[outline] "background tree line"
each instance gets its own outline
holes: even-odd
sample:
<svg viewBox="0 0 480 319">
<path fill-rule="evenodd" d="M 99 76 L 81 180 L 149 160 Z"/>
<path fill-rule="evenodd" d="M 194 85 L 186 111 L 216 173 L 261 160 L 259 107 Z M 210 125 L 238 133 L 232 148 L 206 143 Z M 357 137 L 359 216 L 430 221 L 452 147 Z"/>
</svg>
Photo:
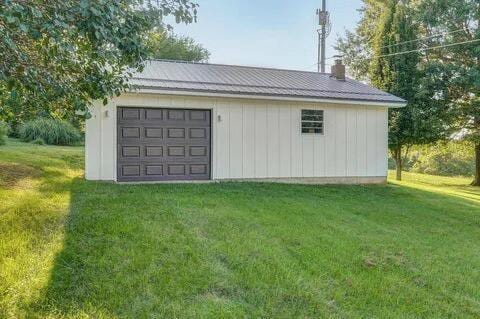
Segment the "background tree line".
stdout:
<svg viewBox="0 0 480 319">
<path fill-rule="evenodd" d="M 348 32 L 338 40 L 337 48 L 343 55 L 351 75 L 358 79 L 367 81 L 377 87 L 407 100 L 409 105 L 402 109 L 394 109 L 389 112 L 389 148 L 397 170 L 397 179 L 401 179 L 401 171 L 411 149 L 416 145 L 429 144 L 455 136 L 470 142 L 475 159 L 474 184 L 480 187 L 480 0 L 364 0 L 361 20 L 354 31 Z"/>
<path fill-rule="evenodd" d="M 90 101 L 98 99 L 106 100 L 128 89 L 128 78 L 134 71 L 141 71 L 145 59 L 156 58 L 202 61 L 209 59 L 209 52 L 189 38 L 176 36 L 164 18 L 171 15 L 179 23 L 195 22 L 198 5 L 190 0 L 67 0 L 63 1 L 31 0 L 3 0 L 0 7 L 0 120 L 8 122 L 12 134 L 18 134 L 20 124 L 39 117 L 63 119 L 80 128 L 84 117 L 77 115 L 85 112 Z M 337 42 L 337 48 L 344 56 L 352 76 L 368 82 L 381 89 L 406 99 L 408 103 L 406 108 L 391 110 L 389 116 L 389 146 L 397 171 L 397 178 L 401 180 L 401 171 L 412 147 L 449 139 L 453 134 L 469 142 L 475 155 L 476 166 L 474 184 L 480 186 L 480 0 L 363 0 L 362 19 L 355 30 L 347 33 Z M 48 127 L 66 130 L 68 125 L 52 125 Z M 35 131 L 39 123 L 33 123 L 28 129 Z"/>
<path fill-rule="evenodd" d="M 198 4 L 188 0 L 124 0 L 120 1 L 98 0 L 71 0 L 59 1 L 37 0 L 3 0 L 0 5 L 0 119 L 8 123 L 12 134 L 18 134 L 20 124 L 38 117 L 51 117 L 66 120 L 79 128 L 84 119 L 77 114 L 84 113 L 91 100 L 96 99 L 104 100 L 119 94 L 129 87 L 127 80 L 131 73 L 142 70 L 144 60 L 151 58 L 197 61 L 206 61 L 209 57 L 209 52 L 190 38 L 176 36 L 172 31 L 172 27 L 164 22 L 166 17 L 173 16 L 177 22 L 190 23 L 196 19 Z"/>
</svg>

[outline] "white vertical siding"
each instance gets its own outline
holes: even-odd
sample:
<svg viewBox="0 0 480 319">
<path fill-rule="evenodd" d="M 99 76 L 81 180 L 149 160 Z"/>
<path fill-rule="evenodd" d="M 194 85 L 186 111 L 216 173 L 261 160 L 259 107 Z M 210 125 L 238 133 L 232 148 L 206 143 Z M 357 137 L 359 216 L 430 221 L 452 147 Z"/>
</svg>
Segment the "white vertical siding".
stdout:
<svg viewBox="0 0 480 319">
<path fill-rule="evenodd" d="M 366 173 L 365 171 L 366 176 L 376 176 L 377 172 L 377 165 L 378 161 L 376 157 L 377 157 L 378 138 L 376 137 L 377 131 L 377 109 L 368 109 L 367 107 L 366 113 L 367 121 L 366 126 L 367 132 L 366 137 L 366 141 L 367 147 L 366 145 L 367 166 Z"/>
<path fill-rule="evenodd" d="M 314 155 L 313 153 L 314 161 L 314 177 L 321 177 L 325 176 L 326 165 L 326 159 L 325 138 L 322 134 L 322 136 L 316 136 L 314 139 Z"/>
<path fill-rule="evenodd" d="M 376 138 L 378 139 L 376 151 L 376 158 L 378 162 L 376 167 L 377 169 L 376 176 L 383 176 L 387 174 L 388 168 L 388 112 L 384 112 L 383 110 L 377 110 L 376 115 L 377 113 L 377 125 Z"/>
<path fill-rule="evenodd" d="M 357 149 L 357 140 L 356 142 L 358 132 L 357 123 L 357 113 L 358 109 L 354 108 L 347 108 L 346 111 L 346 165 L 346 176 L 358 176 L 359 171 L 357 170 L 358 162 L 357 160 L 359 153 Z"/>
<path fill-rule="evenodd" d="M 295 105 L 290 105 L 290 124 L 291 146 L 291 177 L 303 177 L 303 147 L 302 140 L 301 127 L 301 108 L 296 107 Z"/>
<path fill-rule="evenodd" d="M 267 164 L 268 160 L 267 145 L 267 104 L 262 104 L 255 107 L 255 117 L 254 121 L 255 125 L 254 129 L 255 135 L 254 145 L 255 155 L 255 159 L 254 163 L 255 167 L 255 178 L 267 178 Z"/>
<path fill-rule="evenodd" d="M 359 106 L 356 113 L 357 117 L 356 136 L 355 142 L 357 151 L 356 163 L 357 169 L 357 176 L 363 176 L 360 174 L 364 174 L 367 170 L 367 151 L 366 153 L 367 145 L 367 121 L 366 106 Z"/>
<path fill-rule="evenodd" d="M 334 147 L 335 155 L 335 170 L 332 175 L 338 177 L 347 176 L 346 169 L 347 162 L 346 161 L 347 140 L 346 139 L 347 126 L 346 119 L 346 108 L 335 108 L 335 122 L 331 123 L 335 126 L 334 130 L 335 138 L 335 149 Z"/>
<path fill-rule="evenodd" d="M 99 137 L 102 131 L 101 126 L 102 120 L 101 116 L 102 110 L 100 101 L 96 101 L 90 108 L 91 118 L 86 121 L 85 148 L 85 177 L 90 180 L 101 180 L 101 153 L 102 149 L 101 145 L 101 141 Z"/>
<path fill-rule="evenodd" d="M 242 160 L 243 168 L 243 178 L 255 178 L 255 113 L 255 106 L 249 105 L 243 105 L 243 139 L 242 143 L 243 147 L 243 162 Z"/>
<path fill-rule="evenodd" d="M 325 151 L 325 176 L 335 176 L 336 156 L 336 146 L 337 148 L 336 139 L 336 133 L 335 135 L 336 127 L 336 108 L 326 108 L 324 111 L 324 129 Z"/>
<path fill-rule="evenodd" d="M 292 142 L 291 131 L 292 129 L 290 119 L 291 113 L 289 105 L 279 105 L 279 125 L 278 129 L 279 145 L 279 173 L 278 177 L 291 177 L 292 175 L 291 163 L 292 157 L 292 150 L 291 146 Z"/>
<path fill-rule="evenodd" d="M 100 175 L 102 180 L 107 179 L 111 176 L 116 177 L 116 152 L 112 152 L 110 146 L 116 144 L 116 108 L 115 104 L 111 103 L 104 107 L 102 112 L 100 118 L 103 119 L 101 124 L 102 130 L 102 134 L 96 137 L 100 139 L 101 143 Z"/>
<path fill-rule="evenodd" d="M 223 103 L 218 105 L 217 106 L 217 113 L 218 115 L 217 120 L 216 139 L 217 141 L 216 146 L 216 150 L 212 153 L 216 155 L 216 173 L 218 178 L 229 178 L 230 172 L 230 122 L 231 124 L 230 115 L 230 111 L 231 111 L 229 103 Z"/>
<path fill-rule="evenodd" d="M 276 177 L 280 176 L 280 127 L 279 106 L 275 104 L 269 104 L 267 107 L 267 177 Z"/>
<path fill-rule="evenodd" d="M 229 127 L 230 125 L 229 134 L 229 154 L 230 166 L 229 164 L 230 171 L 229 176 L 232 178 L 243 178 L 243 147 L 244 147 L 242 139 L 243 139 L 243 107 L 241 103 L 237 102 L 233 102 L 230 104 L 229 117 Z"/>
<path fill-rule="evenodd" d="M 387 109 L 382 107 L 317 103 L 272 102 L 257 100 L 222 99 L 187 97 L 177 97 L 148 94 L 127 94 L 112 101 L 106 108 L 98 104 L 93 105 L 93 118 L 87 121 L 86 148 L 86 175 L 88 179 L 115 180 L 116 173 L 116 106 L 191 108 L 212 109 L 212 175 L 214 179 L 313 177 L 378 177 L 387 175 Z M 301 134 L 301 113 L 302 109 L 324 109 L 324 134 Z M 109 111 L 109 116 L 105 116 L 105 110 Z"/>
</svg>

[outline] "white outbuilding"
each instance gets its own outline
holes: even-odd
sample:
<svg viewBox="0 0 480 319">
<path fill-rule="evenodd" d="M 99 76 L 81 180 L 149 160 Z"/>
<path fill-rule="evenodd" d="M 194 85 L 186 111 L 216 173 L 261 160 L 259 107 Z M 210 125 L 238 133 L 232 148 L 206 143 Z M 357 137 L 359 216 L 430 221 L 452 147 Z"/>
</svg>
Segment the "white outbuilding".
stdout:
<svg viewBox="0 0 480 319">
<path fill-rule="evenodd" d="M 164 61 L 149 61 L 143 72 L 135 75 L 131 82 L 137 89 L 110 100 L 108 104 L 94 103 L 91 110 L 92 117 L 86 123 L 86 179 L 125 182 L 194 181 L 243 180 L 306 183 L 382 183 L 386 181 L 388 141 L 388 109 L 401 107 L 406 104 L 405 100 L 345 77 L 345 69 L 339 60 L 332 68 L 332 74 L 255 67 Z"/>
</svg>

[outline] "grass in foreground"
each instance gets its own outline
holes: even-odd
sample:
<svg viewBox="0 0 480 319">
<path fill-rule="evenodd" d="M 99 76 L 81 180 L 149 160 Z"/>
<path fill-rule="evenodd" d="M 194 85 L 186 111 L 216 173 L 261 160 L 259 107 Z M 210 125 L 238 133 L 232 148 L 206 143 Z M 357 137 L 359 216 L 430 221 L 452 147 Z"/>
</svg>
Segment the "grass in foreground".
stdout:
<svg viewBox="0 0 480 319">
<path fill-rule="evenodd" d="M 11 141 L 0 150 L 0 317 L 135 318 L 156 317 L 160 318 L 317 317 L 347 318 L 370 317 L 453 317 L 480 317 L 480 230 L 480 190 L 466 186 L 468 180 L 405 174 L 405 181 L 384 186 L 307 186 L 241 183 L 194 185 L 120 185 L 83 181 L 82 176 L 82 149 L 36 146 Z"/>
</svg>

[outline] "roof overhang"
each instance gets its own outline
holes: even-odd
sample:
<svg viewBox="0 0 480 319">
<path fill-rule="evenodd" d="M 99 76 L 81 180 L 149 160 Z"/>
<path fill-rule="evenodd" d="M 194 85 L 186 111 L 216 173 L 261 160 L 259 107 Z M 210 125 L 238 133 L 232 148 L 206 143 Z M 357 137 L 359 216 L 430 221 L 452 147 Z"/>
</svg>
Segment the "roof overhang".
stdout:
<svg viewBox="0 0 480 319">
<path fill-rule="evenodd" d="M 244 94 L 232 93 L 210 92 L 183 90 L 179 90 L 151 87 L 141 87 L 131 91 L 129 93 L 159 94 L 163 95 L 186 96 L 206 97 L 217 98 L 250 99 L 260 100 L 281 101 L 305 102 L 316 103 L 321 103 L 344 104 L 356 105 L 375 106 L 393 108 L 401 108 L 406 106 L 408 102 L 392 102 L 369 100 L 342 99 L 330 98 L 305 97 L 297 96 L 266 95 L 262 94 Z"/>
</svg>

